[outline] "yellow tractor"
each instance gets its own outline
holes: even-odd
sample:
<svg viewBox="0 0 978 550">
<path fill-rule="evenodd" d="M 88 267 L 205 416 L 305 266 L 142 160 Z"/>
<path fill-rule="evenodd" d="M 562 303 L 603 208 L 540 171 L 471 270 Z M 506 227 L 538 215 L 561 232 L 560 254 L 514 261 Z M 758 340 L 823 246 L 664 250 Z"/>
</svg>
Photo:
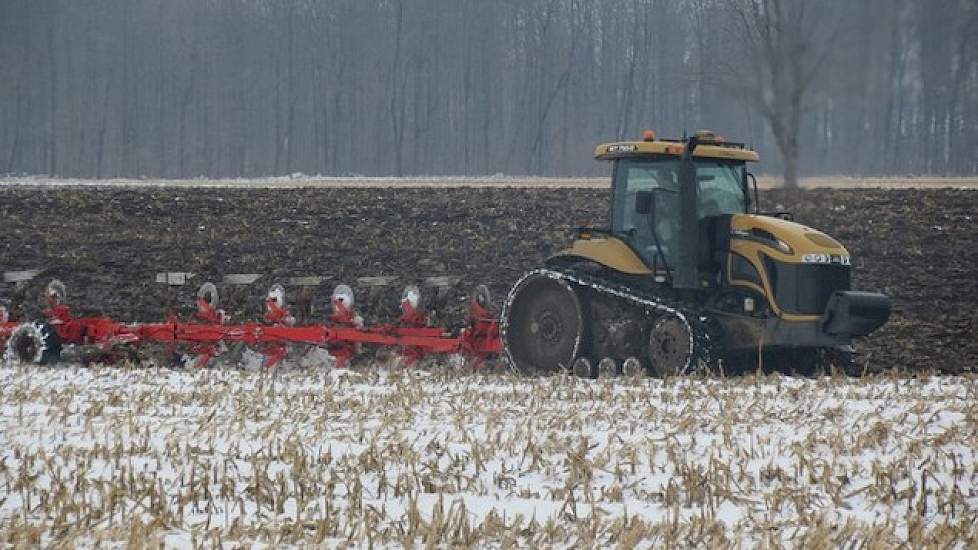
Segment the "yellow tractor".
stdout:
<svg viewBox="0 0 978 550">
<path fill-rule="evenodd" d="M 548 259 L 543 267 L 525 274 L 510 291 L 502 312 L 501 331 L 505 356 L 516 370 L 527 373 L 571 371 L 583 376 L 647 373 L 662 376 L 742 370 L 766 361 L 774 367 L 811 375 L 828 365 L 851 362 L 852 341 L 880 327 L 889 318 L 890 300 L 882 294 L 850 290 L 851 256 L 844 246 L 824 233 L 791 221 L 790 213 L 760 213 L 756 180 L 746 165 L 759 159 L 756 153 L 742 144 L 727 142 L 708 130 L 683 139 L 658 139 L 648 130 L 641 141 L 624 141 L 598 145 L 595 158 L 613 162 L 609 224 L 607 228 L 578 227 L 572 247 Z"/>
</svg>

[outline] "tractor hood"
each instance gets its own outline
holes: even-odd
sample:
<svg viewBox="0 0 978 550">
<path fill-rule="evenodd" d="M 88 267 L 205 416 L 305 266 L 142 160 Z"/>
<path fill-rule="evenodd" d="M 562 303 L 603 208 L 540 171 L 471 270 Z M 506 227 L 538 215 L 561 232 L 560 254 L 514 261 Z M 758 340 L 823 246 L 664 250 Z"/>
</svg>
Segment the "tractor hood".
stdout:
<svg viewBox="0 0 978 550">
<path fill-rule="evenodd" d="M 830 327 L 833 333 L 852 337 L 863 336 L 884 322 L 889 312 L 889 302 L 883 295 L 850 292 L 851 270 L 850 254 L 844 246 L 830 236 L 804 225 L 773 216 L 739 214 L 731 216 L 729 232 L 729 251 L 753 266 L 755 275 L 746 277 L 729 272 L 727 276 L 735 286 L 746 286 L 763 294 L 782 320 L 815 322 L 829 318 L 833 319 Z"/>
<path fill-rule="evenodd" d="M 800 263 L 850 265 L 850 254 L 842 244 L 824 233 L 804 225 L 776 217 L 750 214 L 738 214 L 732 216 L 730 224 L 730 237 L 732 241 L 747 241 L 763 245 L 763 251 L 773 258 L 784 262 Z"/>
</svg>

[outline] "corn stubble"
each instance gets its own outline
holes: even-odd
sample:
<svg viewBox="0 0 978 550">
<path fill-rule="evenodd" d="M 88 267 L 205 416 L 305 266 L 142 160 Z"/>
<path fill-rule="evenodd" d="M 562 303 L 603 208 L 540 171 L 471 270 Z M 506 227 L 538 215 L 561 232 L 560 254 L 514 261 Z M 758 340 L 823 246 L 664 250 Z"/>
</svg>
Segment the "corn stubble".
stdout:
<svg viewBox="0 0 978 550">
<path fill-rule="evenodd" d="M 0 542 L 11 547 L 100 545 L 112 547 L 212 546 L 241 544 L 453 547 L 600 546 L 820 547 L 975 546 L 978 520 L 978 379 L 932 377 L 798 380 L 777 376 L 714 380 L 579 380 L 569 377 L 533 378 L 451 372 L 285 370 L 275 373 L 71 367 L 55 369 L 0 369 Z"/>
</svg>

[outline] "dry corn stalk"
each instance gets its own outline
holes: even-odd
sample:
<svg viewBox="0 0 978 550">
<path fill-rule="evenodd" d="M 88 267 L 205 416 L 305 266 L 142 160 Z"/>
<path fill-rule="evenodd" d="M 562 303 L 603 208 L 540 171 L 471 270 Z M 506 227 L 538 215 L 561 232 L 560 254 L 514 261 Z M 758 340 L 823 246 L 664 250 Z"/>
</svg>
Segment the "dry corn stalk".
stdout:
<svg viewBox="0 0 978 550">
<path fill-rule="evenodd" d="M 236 372 L 77 368 L 30 370 L 0 368 L 0 541 L 13 547 L 107 544 L 114 546 L 205 545 L 261 543 L 276 546 L 316 544 L 462 546 L 837 546 L 850 541 L 868 547 L 975 545 L 978 520 L 978 382 L 974 377 L 940 378 L 793 379 L 761 376 L 720 380 L 586 381 L 565 377 L 528 379 L 501 375 L 395 371 L 381 373 L 287 371 L 272 377 Z"/>
</svg>

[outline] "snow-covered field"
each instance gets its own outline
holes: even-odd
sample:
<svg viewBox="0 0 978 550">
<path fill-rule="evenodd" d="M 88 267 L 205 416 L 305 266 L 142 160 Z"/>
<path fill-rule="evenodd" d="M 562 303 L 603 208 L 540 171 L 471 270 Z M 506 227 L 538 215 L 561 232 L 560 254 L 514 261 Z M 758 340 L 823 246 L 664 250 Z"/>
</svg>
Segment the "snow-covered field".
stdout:
<svg viewBox="0 0 978 550">
<path fill-rule="evenodd" d="M 116 368 L 6 368 L 0 369 L 0 534 L 3 543 L 125 546 L 129 542 L 183 546 L 256 542 L 271 547 L 311 544 L 479 546 L 763 546 L 825 547 L 845 544 L 967 546 L 978 544 L 978 378 L 789 379 L 779 376 L 713 380 L 580 380 L 568 377 L 536 378 L 416 370 L 366 373 L 312 369 L 272 373 L 229 370 L 182 371 Z"/>
</svg>

